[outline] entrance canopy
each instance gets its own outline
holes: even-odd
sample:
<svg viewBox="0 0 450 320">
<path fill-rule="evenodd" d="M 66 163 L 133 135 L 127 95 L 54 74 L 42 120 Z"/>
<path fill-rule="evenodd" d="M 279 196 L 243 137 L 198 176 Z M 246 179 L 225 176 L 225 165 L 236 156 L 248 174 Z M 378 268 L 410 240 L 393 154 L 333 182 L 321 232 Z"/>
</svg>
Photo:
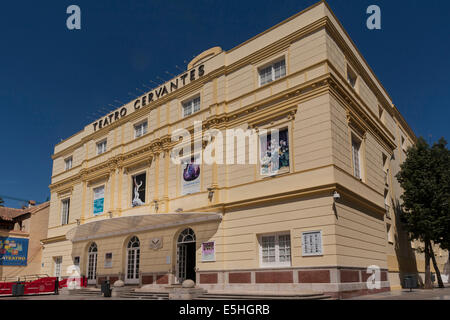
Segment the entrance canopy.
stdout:
<svg viewBox="0 0 450 320">
<path fill-rule="evenodd" d="M 214 221 L 218 221 L 222 219 L 221 213 L 202 213 L 175 213 L 153 214 L 113 218 L 109 218 L 80 225 L 67 232 L 66 237 L 69 241 L 76 242 L 120 235 L 164 228 L 201 222 Z"/>
</svg>

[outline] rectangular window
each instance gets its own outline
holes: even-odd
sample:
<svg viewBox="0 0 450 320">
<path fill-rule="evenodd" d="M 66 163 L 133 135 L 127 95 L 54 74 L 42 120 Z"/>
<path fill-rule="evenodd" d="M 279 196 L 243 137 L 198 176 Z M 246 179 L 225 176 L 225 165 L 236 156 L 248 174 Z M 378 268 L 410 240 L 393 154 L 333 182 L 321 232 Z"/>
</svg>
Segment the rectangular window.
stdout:
<svg viewBox="0 0 450 320">
<path fill-rule="evenodd" d="M 384 192 L 384 198 L 385 206 L 386 216 L 387 218 L 391 218 L 390 211 L 390 203 L 389 198 L 390 198 L 389 194 L 389 190 L 387 189 L 385 189 Z"/>
<path fill-rule="evenodd" d="M 61 272 L 62 260 L 62 256 L 57 256 L 59 257 L 54 257 L 54 273 L 57 278 L 61 279 Z"/>
<path fill-rule="evenodd" d="M 93 198 L 93 211 L 94 215 L 98 215 L 104 212 L 104 197 L 105 187 L 103 186 L 99 186 L 101 187 L 94 188 L 93 191 L 94 195 Z"/>
<path fill-rule="evenodd" d="M 260 86 L 262 86 L 266 84 L 281 78 L 285 76 L 286 74 L 286 69 L 285 60 L 283 59 L 269 66 L 259 69 Z"/>
<path fill-rule="evenodd" d="M 357 138 L 352 137 L 352 159 L 353 163 L 354 175 L 357 179 L 361 179 L 361 169 L 360 152 L 361 142 L 356 139 Z"/>
<path fill-rule="evenodd" d="M 70 199 L 64 199 L 63 201 L 62 199 L 61 220 L 61 225 L 65 225 L 68 224 L 69 220 L 69 219 Z"/>
<path fill-rule="evenodd" d="M 146 190 L 146 173 L 141 173 L 143 174 L 139 174 L 132 177 L 132 207 L 140 206 L 144 204 L 145 204 L 146 198 L 145 200 Z"/>
<path fill-rule="evenodd" d="M 73 262 L 75 266 L 79 266 L 80 264 L 80 256 L 75 256 Z"/>
<path fill-rule="evenodd" d="M 260 174 L 266 176 L 272 176 L 280 173 L 289 172 L 290 167 L 289 152 L 289 132 L 287 128 L 279 130 L 273 130 L 269 131 L 265 134 L 260 135 Z"/>
<path fill-rule="evenodd" d="M 322 246 L 322 232 L 320 231 L 314 231 L 312 232 L 303 232 L 302 235 L 302 254 L 303 256 L 307 256 L 322 255 L 323 251 Z"/>
<path fill-rule="evenodd" d="M 291 262 L 291 251 L 290 234 L 276 234 L 274 235 L 264 235 L 260 236 L 260 246 L 261 266 L 265 267 L 284 266 L 290 266 Z"/>
<path fill-rule="evenodd" d="M 107 144 L 107 140 L 104 140 L 98 143 L 97 144 L 97 153 L 98 155 L 103 153 L 106 152 Z"/>
<path fill-rule="evenodd" d="M 73 159 L 74 158 L 70 157 L 66 159 L 65 160 L 65 170 L 70 170 L 72 167 Z"/>
<path fill-rule="evenodd" d="M 402 135 L 401 140 L 401 144 L 402 150 L 406 153 L 407 151 L 407 147 L 406 140 Z"/>
<path fill-rule="evenodd" d="M 184 103 L 183 104 L 183 117 L 186 117 L 190 115 L 199 111 L 200 109 L 200 98 L 199 96 L 197 97 L 192 99 Z"/>
<path fill-rule="evenodd" d="M 136 138 L 140 137 L 146 134 L 148 129 L 148 122 L 146 121 L 141 123 L 140 123 L 134 126 L 135 135 L 135 139 Z"/>
<path fill-rule="evenodd" d="M 352 88 L 355 88 L 357 79 L 357 76 L 355 72 L 348 66 L 347 67 L 347 80 L 349 84 L 350 84 Z"/>
<path fill-rule="evenodd" d="M 392 244 L 394 243 L 393 238 L 392 232 L 392 228 L 391 224 L 386 224 L 387 232 L 388 241 L 391 245 Z"/>
</svg>

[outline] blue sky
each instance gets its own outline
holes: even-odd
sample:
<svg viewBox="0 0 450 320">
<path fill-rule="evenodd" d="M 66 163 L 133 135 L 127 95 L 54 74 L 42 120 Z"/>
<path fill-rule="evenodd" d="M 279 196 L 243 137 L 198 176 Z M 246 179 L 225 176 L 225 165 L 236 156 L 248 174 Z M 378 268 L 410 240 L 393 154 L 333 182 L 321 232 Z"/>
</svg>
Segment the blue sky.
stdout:
<svg viewBox="0 0 450 320">
<path fill-rule="evenodd" d="M 48 197 L 52 163 L 51 156 L 55 144 L 79 131 L 96 117 L 94 113 L 109 104 L 117 104 L 114 100 L 126 102 L 132 99 L 128 92 L 138 93 L 135 88 L 145 89 L 142 84 L 152 87 L 150 81 L 160 82 L 157 77 L 169 80 L 166 71 L 178 75 L 175 65 L 184 66 L 192 57 L 213 46 L 221 46 L 224 50 L 228 50 L 313 4 L 316 0 L 264 0 L 256 1 L 170 0 L 132 1 L 122 0 L 106 1 L 64 0 L 23 1 L 19 0 L 2 3 L 0 18 L 1 45 L 0 50 L 0 194 L 42 202 Z M 329 0 L 329 4 L 385 87 L 396 105 L 417 135 L 436 140 L 442 136 L 449 140 L 450 99 L 449 60 L 450 44 L 450 2 L 434 0 L 424 1 Z M 66 27 L 66 8 L 72 4 L 80 6 L 82 14 L 82 30 L 70 32 Z M 366 28 L 366 8 L 373 3 L 379 5 L 382 13 L 382 30 L 371 31 Z M 5 199 L 8 206 L 19 207 L 21 202 Z"/>
</svg>

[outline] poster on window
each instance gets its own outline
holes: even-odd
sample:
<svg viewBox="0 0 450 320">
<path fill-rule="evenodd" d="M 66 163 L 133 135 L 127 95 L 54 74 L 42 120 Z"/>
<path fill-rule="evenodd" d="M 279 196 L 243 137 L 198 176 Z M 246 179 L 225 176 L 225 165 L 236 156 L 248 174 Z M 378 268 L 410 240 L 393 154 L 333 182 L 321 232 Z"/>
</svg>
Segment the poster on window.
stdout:
<svg viewBox="0 0 450 320">
<path fill-rule="evenodd" d="M 112 268 L 112 253 L 106 253 L 105 255 L 104 268 Z"/>
<path fill-rule="evenodd" d="M 0 237 L 0 265 L 7 266 L 26 266 L 27 264 L 28 245 L 29 239 L 4 237 Z"/>
<path fill-rule="evenodd" d="M 202 261 L 205 262 L 211 261 L 215 261 L 215 242 L 213 241 L 209 241 L 211 242 L 206 242 L 202 243 Z"/>
<path fill-rule="evenodd" d="M 182 195 L 185 195 L 200 192 L 200 164 L 198 164 L 200 155 L 195 155 L 194 157 L 186 158 L 181 160 L 181 183 L 182 181 L 181 191 Z"/>
<path fill-rule="evenodd" d="M 100 186 L 102 187 L 95 188 L 94 191 L 94 196 L 93 211 L 94 215 L 98 215 L 104 212 L 104 186 Z"/>
<path fill-rule="evenodd" d="M 260 161 L 261 165 L 260 170 L 260 174 L 266 176 L 270 176 L 289 171 L 289 147 L 288 132 L 287 128 L 282 130 L 273 130 L 267 131 L 267 134 L 260 135 Z"/>
<path fill-rule="evenodd" d="M 133 185 L 132 194 L 132 207 L 140 206 L 144 204 L 145 204 L 146 182 L 146 173 L 141 173 L 143 174 L 136 175 L 132 177 L 132 187 Z"/>
</svg>

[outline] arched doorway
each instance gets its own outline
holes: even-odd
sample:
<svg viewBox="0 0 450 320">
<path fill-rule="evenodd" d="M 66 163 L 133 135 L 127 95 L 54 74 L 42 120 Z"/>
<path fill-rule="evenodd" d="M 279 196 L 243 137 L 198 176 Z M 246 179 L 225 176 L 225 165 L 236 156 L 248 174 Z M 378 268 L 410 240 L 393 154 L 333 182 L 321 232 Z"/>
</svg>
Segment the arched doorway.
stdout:
<svg viewBox="0 0 450 320">
<path fill-rule="evenodd" d="M 195 269 L 196 265 L 196 238 L 195 234 L 193 230 L 188 228 L 182 231 L 179 235 L 177 241 L 177 279 L 178 283 L 182 283 L 184 280 L 188 279 L 196 281 L 196 273 Z"/>
<path fill-rule="evenodd" d="M 127 245 L 126 273 L 125 280 L 126 283 L 136 284 L 139 283 L 139 274 L 140 252 L 140 242 L 137 236 L 133 236 L 129 241 Z"/>
<path fill-rule="evenodd" d="M 94 242 L 89 246 L 88 251 L 88 257 L 87 274 L 88 284 L 96 284 L 97 264 L 98 249 L 96 243 Z"/>
</svg>

